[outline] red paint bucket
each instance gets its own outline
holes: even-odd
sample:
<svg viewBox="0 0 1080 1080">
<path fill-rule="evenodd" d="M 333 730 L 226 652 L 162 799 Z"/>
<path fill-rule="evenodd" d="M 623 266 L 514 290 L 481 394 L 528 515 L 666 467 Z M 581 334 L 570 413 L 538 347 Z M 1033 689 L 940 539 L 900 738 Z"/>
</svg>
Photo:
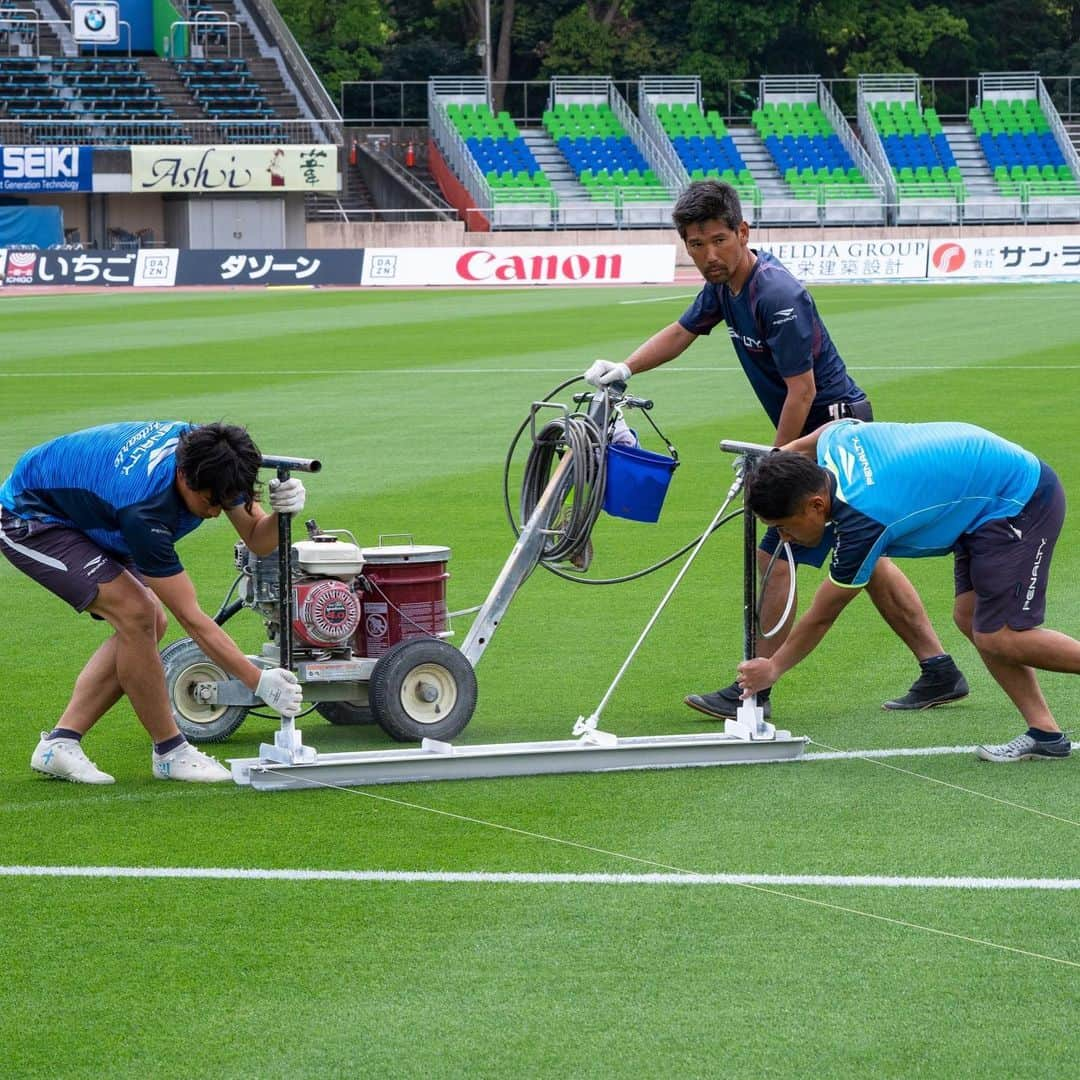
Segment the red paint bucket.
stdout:
<svg viewBox="0 0 1080 1080">
<path fill-rule="evenodd" d="M 399 641 L 414 637 L 437 636 L 446 631 L 448 623 L 446 596 L 447 562 L 451 553 L 448 547 L 415 545 L 397 545 L 362 548 L 363 566 L 362 577 L 356 580 L 361 604 L 360 623 L 353 640 L 355 655 L 371 658 L 379 657 Z"/>
</svg>

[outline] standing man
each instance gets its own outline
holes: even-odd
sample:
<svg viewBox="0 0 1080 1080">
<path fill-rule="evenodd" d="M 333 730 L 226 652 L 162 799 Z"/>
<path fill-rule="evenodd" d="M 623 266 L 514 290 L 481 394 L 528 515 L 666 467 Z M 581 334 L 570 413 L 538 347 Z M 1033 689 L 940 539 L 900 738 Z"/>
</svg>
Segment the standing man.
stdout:
<svg viewBox="0 0 1080 1080">
<path fill-rule="evenodd" d="M 1057 725 L 1038 684 L 1036 669 L 1080 674 L 1080 642 L 1056 631 L 1042 629 L 1051 557 L 1064 520 L 1065 498 L 1060 481 L 1049 466 L 1024 449 L 976 426 L 960 423 L 896 424 L 841 420 L 757 460 L 747 487 L 747 508 L 788 540 L 813 547 L 832 522 L 837 539 L 829 574 L 785 642 L 772 656 L 738 664 L 738 681 L 745 695 L 762 690 L 811 653 L 852 598 L 871 580 L 875 566 L 886 553 L 917 558 L 954 553 L 955 623 L 975 646 L 988 670 L 1019 710 L 1028 728 L 1006 744 L 978 746 L 979 759 L 1001 763 L 1032 759 L 1054 760 L 1069 757 L 1072 744 Z"/>
<path fill-rule="evenodd" d="M 724 322 L 740 362 L 761 404 L 777 429 L 774 445 L 781 446 L 835 418 L 874 419 L 869 400 L 850 377 L 805 287 L 772 254 L 752 250 L 738 195 L 731 185 L 709 180 L 691 183 L 676 203 L 672 218 L 687 250 L 706 283 L 687 312 L 638 347 L 623 363 L 597 360 L 583 377 L 598 388 L 676 359 L 699 337 Z M 922 672 L 907 693 L 883 703 L 888 710 L 926 709 L 967 696 L 968 684 L 932 628 L 921 599 L 907 578 L 889 560 L 880 560 L 866 589 L 879 612 L 918 660 Z M 761 594 L 762 625 L 775 626 L 782 615 L 790 585 L 788 561 L 778 558 Z M 686 704 L 712 717 L 735 717 L 741 696 L 737 682 L 713 692 L 687 696 Z M 793 547 L 795 563 L 821 567 L 832 545 L 833 535 L 827 530 L 813 547 Z M 758 656 L 769 657 L 782 645 L 794 619 L 794 608 L 790 618 L 772 637 L 758 641 Z M 781 540 L 771 528 L 762 539 L 757 562 L 762 575 Z M 758 699 L 766 717 L 772 716 L 768 687 Z"/>
<path fill-rule="evenodd" d="M 114 778 L 96 767 L 80 747 L 83 736 L 125 694 L 153 742 L 152 775 L 160 779 L 209 782 L 230 780 L 230 771 L 189 744 L 175 723 L 157 646 L 167 627 L 166 607 L 205 654 L 285 717 L 297 714 L 303 694 L 294 674 L 283 669 L 262 670 L 250 662 L 221 627 L 200 610 L 192 583 L 179 560 L 173 545 L 203 522 L 224 512 L 245 544 L 258 555 L 270 554 L 277 546 L 277 514 L 302 510 L 306 494 L 298 478 L 270 487 L 271 516 L 255 502 L 261 454 L 244 428 L 216 423 L 198 427 L 181 422 L 149 421 L 110 424 L 62 436 L 23 453 L 0 490 L 0 551 L 14 566 L 73 607 L 109 624 L 113 632 L 93 654 L 78 677 L 70 700 L 51 732 L 43 733 L 31 759 L 31 769 L 52 777 L 93 784 L 113 784 Z"/>
</svg>

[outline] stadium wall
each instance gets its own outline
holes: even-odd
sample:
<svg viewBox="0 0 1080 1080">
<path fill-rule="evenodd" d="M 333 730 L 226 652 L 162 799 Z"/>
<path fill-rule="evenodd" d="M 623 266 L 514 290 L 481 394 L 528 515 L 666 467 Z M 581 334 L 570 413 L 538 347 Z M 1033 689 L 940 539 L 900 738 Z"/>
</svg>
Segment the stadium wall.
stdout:
<svg viewBox="0 0 1080 1080">
<path fill-rule="evenodd" d="M 676 243 L 676 262 L 681 268 L 694 265 L 672 229 L 523 231 L 478 232 L 466 230 L 463 222 L 358 223 L 309 222 L 307 226 L 307 247 L 315 248 L 503 247 L 649 245 Z M 865 237 L 890 240 L 919 239 L 944 240 L 1016 235 L 1018 231 L 1027 236 L 1080 236 L 1080 226 L 1056 224 L 1021 227 L 1014 224 L 960 229 L 949 226 L 836 228 L 751 228 L 751 244 L 848 241 Z"/>
</svg>

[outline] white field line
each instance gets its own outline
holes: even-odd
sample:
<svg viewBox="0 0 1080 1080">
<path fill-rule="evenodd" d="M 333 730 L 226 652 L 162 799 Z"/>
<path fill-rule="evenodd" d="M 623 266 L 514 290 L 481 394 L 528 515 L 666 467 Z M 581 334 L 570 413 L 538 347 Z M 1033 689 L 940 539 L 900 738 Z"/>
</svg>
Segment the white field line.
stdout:
<svg viewBox="0 0 1080 1080">
<path fill-rule="evenodd" d="M 559 885 L 656 886 L 744 886 L 748 885 L 838 888 L 908 888 L 927 889 L 1080 891 L 1080 879 L 952 877 L 872 875 L 693 873 L 550 873 L 463 871 L 372 871 L 199 867 L 44 866 L 16 865 L 0 867 L 0 877 L 179 879 L 210 880 L 253 880 L 373 883 Z"/>
<path fill-rule="evenodd" d="M 402 367 L 393 369 L 265 369 L 264 374 L 270 376 L 431 376 L 435 375 L 508 377 L 542 375 L 554 376 L 577 372 L 578 368 L 493 368 Z M 231 377 L 251 375 L 250 369 L 199 369 L 177 370 L 164 368 L 156 371 L 135 371 L 119 369 L 112 371 L 76 371 L 0 372 L 0 378 L 17 379 L 60 379 L 121 377 L 172 378 L 178 376 L 206 377 L 211 376 Z M 851 371 L 961 371 L 985 374 L 997 371 L 1080 371 L 1080 364 L 920 364 L 898 363 L 894 364 L 860 364 L 851 366 Z M 660 377 L 742 373 L 738 365 L 713 365 L 678 368 L 664 371 Z"/>
</svg>

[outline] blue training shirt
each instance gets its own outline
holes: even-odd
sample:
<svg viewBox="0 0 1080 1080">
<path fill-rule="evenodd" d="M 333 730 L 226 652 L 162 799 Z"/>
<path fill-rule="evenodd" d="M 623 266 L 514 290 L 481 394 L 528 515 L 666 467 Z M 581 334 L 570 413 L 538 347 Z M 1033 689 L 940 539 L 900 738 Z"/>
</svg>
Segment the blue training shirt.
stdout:
<svg viewBox="0 0 1080 1080">
<path fill-rule="evenodd" d="M 812 408 L 865 400 L 865 394 L 850 377 L 807 290 L 771 252 L 755 252 L 756 262 L 738 295 L 733 294 L 728 286 L 706 283 L 693 303 L 678 321 L 689 333 L 706 336 L 721 322 L 726 323 L 735 351 L 757 397 L 776 427 L 788 392 L 785 379 L 813 370 L 817 390 Z"/>
<path fill-rule="evenodd" d="M 193 426 L 182 422 L 141 421 L 109 424 L 58 437 L 24 453 L 0 489 L 0 504 L 17 517 L 64 525 L 84 533 L 105 550 L 130 558 L 139 571 L 153 577 L 171 576 L 183 570 L 174 548 L 175 542 L 201 524 L 202 519 L 188 511 L 175 487 L 176 467 L 175 452 L 181 435 Z"/>
<path fill-rule="evenodd" d="M 949 553 L 962 535 L 974 531 L 987 522 L 1018 515 L 1036 490 L 1042 466 L 1038 458 L 1023 448 L 979 427 L 958 422 L 907 424 L 842 420 L 823 429 L 817 444 L 817 460 L 833 477 L 832 517 L 837 535 L 829 576 L 839 586 L 865 587 L 878 559 L 883 556 L 927 557 Z"/>
</svg>

